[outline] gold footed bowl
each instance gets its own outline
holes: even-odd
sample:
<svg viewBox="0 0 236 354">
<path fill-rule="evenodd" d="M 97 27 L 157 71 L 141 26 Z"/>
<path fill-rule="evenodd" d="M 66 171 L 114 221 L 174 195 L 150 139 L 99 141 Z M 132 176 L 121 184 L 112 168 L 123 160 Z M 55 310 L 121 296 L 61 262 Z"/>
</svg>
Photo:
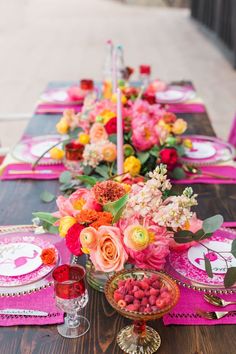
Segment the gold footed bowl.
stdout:
<svg viewBox="0 0 236 354">
<path fill-rule="evenodd" d="M 117 336 L 117 342 L 119 346 L 125 353 L 136 354 L 150 354 L 157 351 L 161 344 L 161 338 L 157 331 L 150 327 L 146 326 L 146 322 L 160 318 L 169 312 L 178 302 L 180 295 L 179 289 L 176 283 L 168 276 L 164 273 L 152 270 L 133 269 L 131 270 L 123 270 L 117 273 L 108 280 L 105 286 L 105 295 L 110 305 L 121 315 L 129 319 L 133 320 L 133 324 L 125 327 L 121 329 Z M 121 307 L 118 304 L 114 299 L 114 293 L 118 288 L 118 282 L 124 280 L 130 279 L 131 278 L 135 280 L 141 280 L 145 277 L 149 278 L 154 274 L 158 276 L 161 287 L 167 287 L 171 296 L 170 302 L 162 308 L 148 313 L 145 312 L 131 311 Z"/>
</svg>

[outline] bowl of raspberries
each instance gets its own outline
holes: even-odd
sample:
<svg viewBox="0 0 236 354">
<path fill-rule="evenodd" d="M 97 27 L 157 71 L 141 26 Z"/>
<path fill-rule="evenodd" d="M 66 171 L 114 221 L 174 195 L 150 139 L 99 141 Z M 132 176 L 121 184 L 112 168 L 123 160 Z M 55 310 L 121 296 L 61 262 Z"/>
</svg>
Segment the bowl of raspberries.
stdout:
<svg viewBox="0 0 236 354">
<path fill-rule="evenodd" d="M 146 326 L 146 321 L 157 319 L 168 313 L 178 302 L 180 295 L 179 289 L 174 280 L 164 273 L 159 271 L 138 269 L 130 269 L 128 270 L 123 270 L 114 274 L 107 282 L 105 286 L 105 295 L 110 305 L 121 315 L 134 321 L 133 325 L 127 326 L 120 331 L 117 337 L 117 341 L 122 350 L 127 353 L 139 353 L 154 353 L 159 347 L 161 342 L 159 334 L 153 328 Z"/>
</svg>

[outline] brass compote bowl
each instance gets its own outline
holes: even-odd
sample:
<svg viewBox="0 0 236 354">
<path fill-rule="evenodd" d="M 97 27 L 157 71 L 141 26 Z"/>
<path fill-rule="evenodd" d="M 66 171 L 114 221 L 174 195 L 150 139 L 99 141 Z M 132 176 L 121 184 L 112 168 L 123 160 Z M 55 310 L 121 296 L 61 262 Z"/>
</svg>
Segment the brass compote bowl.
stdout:
<svg viewBox="0 0 236 354">
<path fill-rule="evenodd" d="M 110 305 L 121 315 L 129 319 L 133 320 L 133 324 L 125 327 L 121 329 L 117 336 L 117 342 L 120 347 L 125 353 L 138 354 L 150 354 L 155 352 L 160 347 L 161 341 L 160 335 L 153 328 L 146 326 L 146 322 L 148 321 L 157 319 L 168 313 L 178 302 L 180 295 L 179 289 L 176 283 L 167 275 L 161 272 L 152 270 L 133 269 L 131 270 L 123 270 L 117 273 L 108 280 L 105 286 L 105 295 Z M 118 287 L 118 282 L 121 280 L 126 280 L 133 277 L 136 280 L 142 280 L 144 276 L 147 277 L 151 277 L 152 273 L 158 275 L 161 286 L 167 286 L 171 294 L 171 302 L 162 309 L 149 313 L 130 311 L 120 307 L 114 299 L 114 292 Z"/>
</svg>

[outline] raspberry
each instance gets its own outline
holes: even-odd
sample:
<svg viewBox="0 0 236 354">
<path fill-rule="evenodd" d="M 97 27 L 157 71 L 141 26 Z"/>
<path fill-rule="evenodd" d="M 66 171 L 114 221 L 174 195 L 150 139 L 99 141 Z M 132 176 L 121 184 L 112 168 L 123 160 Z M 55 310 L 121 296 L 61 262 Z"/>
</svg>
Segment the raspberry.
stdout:
<svg viewBox="0 0 236 354">
<path fill-rule="evenodd" d="M 157 312 L 158 311 L 158 307 L 156 306 L 151 306 L 152 312 Z"/>
<path fill-rule="evenodd" d="M 167 287 L 164 286 L 160 289 L 160 293 L 167 292 L 168 294 L 169 290 Z"/>
<path fill-rule="evenodd" d="M 145 313 L 149 313 L 152 312 L 151 308 L 149 307 L 145 308 L 144 311 Z"/>
<path fill-rule="evenodd" d="M 114 293 L 114 299 L 117 303 L 118 301 L 123 299 L 123 296 L 117 289 Z"/>
<path fill-rule="evenodd" d="M 137 290 L 139 291 L 134 292 L 134 297 L 138 299 L 142 299 L 144 295 L 144 292 L 141 290 Z"/>
<path fill-rule="evenodd" d="M 136 285 L 134 285 L 133 290 L 133 292 L 140 290 L 138 286 Z"/>
<path fill-rule="evenodd" d="M 123 296 L 127 294 L 127 288 L 126 290 L 125 286 L 123 286 L 118 289 L 119 291 Z"/>
<path fill-rule="evenodd" d="M 140 306 L 139 311 L 140 312 L 144 312 L 145 308 L 145 306 Z"/>
<path fill-rule="evenodd" d="M 156 304 L 157 297 L 155 295 L 151 295 L 149 298 L 149 304 L 153 306 Z"/>
<path fill-rule="evenodd" d="M 141 303 L 140 302 L 138 299 L 134 299 L 133 304 L 140 306 Z"/>
<path fill-rule="evenodd" d="M 157 289 L 151 288 L 149 292 L 150 292 L 150 296 L 151 295 L 157 296 L 159 294 L 159 290 Z"/>
<path fill-rule="evenodd" d="M 120 288 L 125 285 L 125 280 L 119 280 L 118 283 L 118 288 Z"/>
<path fill-rule="evenodd" d="M 141 303 L 141 305 L 146 306 L 148 303 L 148 298 L 147 297 L 143 297 Z"/>
<path fill-rule="evenodd" d="M 134 304 L 131 304 L 127 305 L 125 309 L 128 311 L 138 311 L 139 307 L 139 306 Z"/>
<path fill-rule="evenodd" d="M 118 306 L 120 306 L 122 308 L 126 307 L 127 304 L 126 303 L 124 300 L 119 300 L 118 302 Z"/>
<path fill-rule="evenodd" d="M 157 280 L 152 283 L 152 287 L 156 289 L 160 289 L 160 282 Z"/>
<path fill-rule="evenodd" d="M 162 309 L 165 305 L 165 301 L 164 303 L 163 299 L 158 298 L 156 301 L 156 306 L 160 309 Z"/>
<path fill-rule="evenodd" d="M 143 280 L 143 281 L 140 282 L 140 285 L 141 289 L 146 290 L 150 289 L 149 288 L 149 284 L 147 282 Z"/>
<path fill-rule="evenodd" d="M 130 295 L 126 294 L 128 295 L 125 295 L 124 301 L 125 299 L 126 303 L 131 304 L 133 302 L 134 298 L 134 296 Z"/>
</svg>

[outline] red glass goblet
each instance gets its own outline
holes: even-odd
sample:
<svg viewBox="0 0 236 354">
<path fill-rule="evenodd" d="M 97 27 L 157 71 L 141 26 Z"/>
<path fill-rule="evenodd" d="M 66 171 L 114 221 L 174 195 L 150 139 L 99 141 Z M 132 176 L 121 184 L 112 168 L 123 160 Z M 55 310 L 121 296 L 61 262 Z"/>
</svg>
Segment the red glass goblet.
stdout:
<svg viewBox="0 0 236 354">
<path fill-rule="evenodd" d="M 83 171 L 82 164 L 83 157 L 84 145 L 81 144 L 76 142 L 77 141 L 73 141 L 65 145 L 65 159 L 64 163 L 67 169 L 73 173 L 76 174 L 82 174 Z"/>
<path fill-rule="evenodd" d="M 75 338 L 79 337 L 83 335 L 88 331 L 90 327 L 90 323 L 84 316 L 78 315 L 78 311 L 86 306 L 88 299 L 88 293 L 85 287 L 84 276 L 85 278 L 85 270 L 82 266 L 78 265 L 71 265 L 65 264 L 59 266 L 55 268 L 52 274 L 54 281 L 54 285 L 56 304 L 58 308 L 67 313 L 64 324 L 57 326 L 58 331 L 63 337 L 70 338 Z"/>
</svg>

